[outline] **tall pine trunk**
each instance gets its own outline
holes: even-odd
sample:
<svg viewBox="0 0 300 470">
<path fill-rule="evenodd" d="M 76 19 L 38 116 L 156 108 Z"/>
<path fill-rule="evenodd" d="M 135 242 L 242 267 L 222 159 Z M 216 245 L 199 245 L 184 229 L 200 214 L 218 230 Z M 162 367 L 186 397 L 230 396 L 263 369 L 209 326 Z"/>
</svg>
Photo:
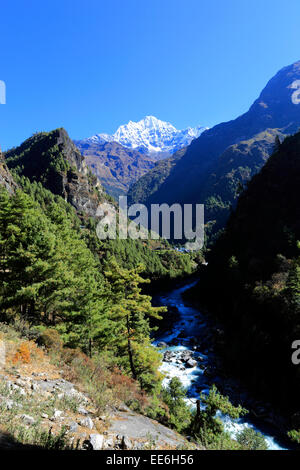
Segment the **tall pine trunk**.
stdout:
<svg viewBox="0 0 300 470">
<path fill-rule="evenodd" d="M 133 358 L 133 354 L 131 345 L 130 334 L 130 330 L 129 317 L 127 314 L 127 329 L 128 339 L 127 346 L 129 359 L 130 365 L 131 370 L 133 379 L 137 380 L 137 377 L 134 365 Z"/>
</svg>

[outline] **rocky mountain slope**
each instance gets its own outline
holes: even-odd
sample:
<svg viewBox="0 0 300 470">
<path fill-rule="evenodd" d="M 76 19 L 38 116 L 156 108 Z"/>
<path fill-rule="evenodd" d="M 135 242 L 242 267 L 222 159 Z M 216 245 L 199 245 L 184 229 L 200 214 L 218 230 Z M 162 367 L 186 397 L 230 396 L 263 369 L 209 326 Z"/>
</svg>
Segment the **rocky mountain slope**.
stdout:
<svg viewBox="0 0 300 470">
<path fill-rule="evenodd" d="M 130 121 L 127 125 L 121 125 L 113 135 L 103 134 L 98 134 L 89 138 L 79 141 L 74 142 L 81 145 L 102 144 L 105 142 L 117 142 L 125 147 L 136 150 L 144 154 L 149 155 L 157 159 L 162 158 L 166 158 L 178 150 L 188 145 L 191 141 L 199 136 L 207 128 L 200 126 L 193 128 L 189 128 L 182 130 L 177 130 L 172 124 L 160 120 L 153 116 L 146 116 L 145 118 L 137 122 Z"/>
<path fill-rule="evenodd" d="M 299 338 L 299 308 L 300 274 L 299 259 L 300 219 L 299 201 L 300 193 L 300 132 L 296 135 L 286 138 L 262 169 L 250 182 L 247 189 L 241 194 L 236 210 L 229 219 L 225 232 L 218 240 L 209 257 L 207 267 L 200 283 L 194 290 L 194 297 L 205 301 L 209 308 L 218 315 L 227 326 L 227 340 L 223 355 L 229 362 L 231 368 L 251 385 L 255 393 L 263 394 L 289 412 L 292 426 L 300 427 L 299 421 L 294 413 L 298 411 L 298 401 L 300 386 L 298 367 L 292 363 L 292 343 Z M 280 381 L 278 381 L 278 371 L 280 371 Z"/>
<path fill-rule="evenodd" d="M 175 154 L 168 158 L 156 162 L 155 166 L 143 176 L 139 178 L 136 182 L 131 185 L 129 189 L 127 194 L 128 198 L 128 203 L 131 204 L 137 203 L 144 204 L 149 204 L 151 200 L 152 195 L 155 195 L 164 182 L 168 177 L 178 161 L 182 158 L 186 151 L 186 147 L 174 153 Z"/>
<path fill-rule="evenodd" d="M 77 141 L 77 147 L 85 158 L 85 162 L 90 169 L 97 177 L 106 191 L 116 198 L 122 194 L 126 194 L 131 184 L 132 184 L 152 168 L 155 164 L 155 159 L 147 155 L 141 153 L 133 149 L 128 149 L 116 142 L 106 142 L 102 143 L 93 141 L 87 142 Z"/>
<path fill-rule="evenodd" d="M 4 186 L 9 192 L 9 193 L 13 193 L 17 186 L 13 178 L 6 165 L 4 157 L 0 150 L 0 186 Z"/>
<path fill-rule="evenodd" d="M 88 168 L 84 159 L 64 129 L 57 129 L 48 133 L 45 132 L 36 134 L 28 139 L 18 147 L 10 150 L 5 153 L 5 159 L 8 167 L 19 174 L 29 178 L 30 180 L 39 182 L 53 193 L 61 196 L 74 207 L 78 213 L 83 213 L 89 216 L 95 215 L 99 202 L 106 196 L 96 176 L 92 174 Z"/>
<path fill-rule="evenodd" d="M 223 226 L 229 214 L 229 208 L 235 201 L 237 197 L 236 190 L 239 184 L 244 184 L 263 164 L 274 148 L 273 143 L 277 134 L 283 136 L 297 131 L 300 125 L 299 91 L 300 87 L 300 61 L 284 68 L 274 77 L 269 82 L 258 98 L 246 113 L 234 120 L 220 124 L 204 132 L 189 145 L 183 157 L 177 161 L 166 178 L 161 178 L 161 184 L 153 194 L 147 199 L 138 191 L 138 196 L 146 199 L 148 204 L 153 203 L 206 203 L 206 220 L 215 219 L 218 227 Z M 134 187 L 132 192 L 137 192 Z"/>
<path fill-rule="evenodd" d="M 0 334 L 0 450 L 46 449 L 67 450 L 73 449 L 84 450 L 124 450 L 194 448 L 183 436 L 156 421 L 130 410 L 119 398 L 114 404 L 108 403 L 100 409 L 99 404 L 94 398 L 95 390 L 88 380 L 79 379 L 77 368 L 60 360 L 59 367 L 55 365 L 54 352 L 38 347 L 35 342 L 26 340 L 11 328 L 2 326 Z M 88 362 L 82 354 L 75 360 Z M 73 352 L 69 349 L 69 355 Z"/>
</svg>

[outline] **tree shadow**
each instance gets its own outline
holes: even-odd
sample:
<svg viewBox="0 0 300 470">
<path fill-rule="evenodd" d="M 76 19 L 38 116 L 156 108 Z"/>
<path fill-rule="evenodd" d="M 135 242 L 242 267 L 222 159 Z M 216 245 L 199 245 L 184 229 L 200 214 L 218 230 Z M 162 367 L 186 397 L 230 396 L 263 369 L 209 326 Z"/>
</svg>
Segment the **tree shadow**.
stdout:
<svg viewBox="0 0 300 470">
<path fill-rule="evenodd" d="M 0 437 L 0 451 L 29 451 L 44 450 L 46 449 L 41 446 L 37 445 L 25 444 L 21 443 L 14 438 L 13 436 L 8 433 L 2 432 L 1 430 Z"/>
</svg>

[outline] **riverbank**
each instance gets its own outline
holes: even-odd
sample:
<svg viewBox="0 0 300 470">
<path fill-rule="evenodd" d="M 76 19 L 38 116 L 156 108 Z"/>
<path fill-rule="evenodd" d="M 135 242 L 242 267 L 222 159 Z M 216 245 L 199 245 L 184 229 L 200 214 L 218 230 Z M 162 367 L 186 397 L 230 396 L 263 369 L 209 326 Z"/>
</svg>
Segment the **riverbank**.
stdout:
<svg viewBox="0 0 300 470">
<path fill-rule="evenodd" d="M 168 315 L 167 328 L 165 321 L 162 328 L 156 332 L 154 344 L 162 349 L 164 356 L 162 371 L 166 374 L 165 385 L 172 377 L 177 376 L 186 388 L 188 399 L 192 405 L 201 393 L 208 393 L 212 384 L 216 384 L 221 393 L 228 395 L 232 403 L 236 405 L 240 404 L 250 411 L 245 419 L 241 419 L 236 422 L 224 418 L 225 426 L 233 436 L 244 427 L 251 427 L 261 432 L 266 438 L 269 448 L 279 450 L 293 448 L 285 435 L 285 421 L 268 403 L 264 403 L 251 396 L 247 389 L 234 377 L 230 377 L 219 354 L 224 338 L 224 332 L 221 326 L 209 315 L 201 311 L 186 300 L 184 293 L 198 282 L 189 280 L 170 291 L 162 291 L 154 296 L 154 305 L 166 305 L 174 314 L 172 319 L 172 313 Z M 194 363 L 187 364 L 189 359 L 196 362 Z"/>
</svg>

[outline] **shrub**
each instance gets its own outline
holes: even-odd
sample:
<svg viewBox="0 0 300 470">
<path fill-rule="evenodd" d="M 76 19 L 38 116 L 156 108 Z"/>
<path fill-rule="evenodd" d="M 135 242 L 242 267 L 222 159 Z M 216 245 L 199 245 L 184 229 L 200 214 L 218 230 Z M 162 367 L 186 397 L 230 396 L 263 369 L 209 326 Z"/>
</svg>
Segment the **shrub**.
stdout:
<svg viewBox="0 0 300 470">
<path fill-rule="evenodd" d="M 237 434 L 236 438 L 237 442 L 241 445 L 243 449 L 248 450 L 267 450 L 268 448 L 267 444 L 265 439 L 261 433 L 257 432 L 252 428 L 246 427 L 241 431 Z"/>
<path fill-rule="evenodd" d="M 167 388 L 163 392 L 163 398 L 169 409 L 170 416 L 169 419 L 169 424 L 179 432 L 187 430 L 190 424 L 191 420 L 191 413 L 189 408 L 184 399 L 186 396 L 186 391 L 181 382 L 177 377 L 173 377 L 170 382 Z"/>
<path fill-rule="evenodd" d="M 297 443 L 300 444 L 300 431 L 298 430 L 292 430 L 288 432 L 288 435 L 289 437 L 292 441 Z"/>
<path fill-rule="evenodd" d="M 30 363 L 31 359 L 29 344 L 28 342 L 23 342 L 18 348 L 12 359 L 12 363 L 15 364 L 19 362 L 28 363 Z"/>
<path fill-rule="evenodd" d="M 47 328 L 40 333 L 37 339 L 37 343 L 41 346 L 43 346 L 48 350 L 54 349 L 58 351 L 60 351 L 61 350 L 63 346 L 63 342 L 59 334 L 55 329 L 51 328 Z"/>
</svg>

